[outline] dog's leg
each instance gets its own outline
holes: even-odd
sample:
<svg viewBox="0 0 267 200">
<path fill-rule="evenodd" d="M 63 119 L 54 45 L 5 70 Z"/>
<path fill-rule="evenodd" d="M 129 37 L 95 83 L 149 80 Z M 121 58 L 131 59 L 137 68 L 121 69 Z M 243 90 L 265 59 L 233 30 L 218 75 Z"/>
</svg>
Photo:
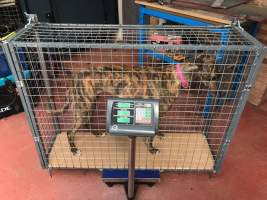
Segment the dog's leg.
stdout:
<svg viewBox="0 0 267 200">
<path fill-rule="evenodd" d="M 88 118 L 87 122 L 88 120 L 89 129 L 92 134 L 97 137 L 101 137 L 106 135 L 106 132 L 101 132 L 99 131 L 99 127 L 96 129 L 92 129 L 92 127 L 91 123 L 92 117 L 94 113 L 93 114 L 93 110 L 94 110 L 98 109 L 96 107 L 96 98 L 92 99 L 94 100 L 89 100 L 92 102 L 88 103 L 88 106 L 86 107 L 88 107 L 90 111 L 89 110 L 87 117 L 88 115 L 87 120 Z M 95 117 L 99 117 L 99 115 L 97 112 Z"/>
<path fill-rule="evenodd" d="M 155 148 L 153 143 L 154 139 L 154 137 L 146 137 L 145 140 L 145 142 L 150 153 L 153 154 L 159 154 L 160 153 L 159 149 Z"/>
<path fill-rule="evenodd" d="M 75 135 L 79 128 L 81 127 L 82 123 L 82 119 L 81 117 L 77 117 L 76 119 L 73 127 L 72 130 L 71 130 L 67 132 L 67 136 L 70 147 L 70 149 L 74 156 L 79 156 L 81 154 L 80 149 L 79 151 L 75 144 Z"/>
<path fill-rule="evenodd" d="M 155 135 L 159 137 L 159 139 L 165 139 L 165 135 L 162 133 L 158 133 Z"/>
</svg>

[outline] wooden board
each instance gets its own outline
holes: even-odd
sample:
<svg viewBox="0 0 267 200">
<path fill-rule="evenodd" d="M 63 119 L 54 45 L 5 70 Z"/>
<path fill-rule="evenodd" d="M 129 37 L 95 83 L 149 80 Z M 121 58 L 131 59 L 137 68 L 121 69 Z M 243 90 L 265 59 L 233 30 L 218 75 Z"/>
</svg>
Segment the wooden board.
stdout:
<svg viewBox="0 0 267 200">
<path fill-rule="evenodd" d="M 150 20 L 149 24 L 152 25 L 158 25 L 159 23 L 159 19 L 155 17 L 151 16 L 150 15 L 149 22 Z"/>
<path fill-rule="evenodd" d="M 177 2 L 178 4 L 183 3 L 186 5 L 191 6 L 189 7 L 202 8 L 211 7 L 212 9 L 212 6 L 215 1 L 216 0 L 200 0 L 202 1 L 196 0 L 173 0 L 172 3 L 175 2 L 173 3 Z M 220 7 L 217 9 L 228 9 L 235 6 L 246 3 L 249 1 L 247 0 L 228 0 L 226 1 L 222 1 L 222 3 Z"/>
<path fill-rule="evenodd" d="M 174 134 L 166 134 L 164 139 L 155 138 L 155 146 L 160 150 L 160 154 L 154 155 L 149 153 L 144 142 L 144 138 L 137 138 L 136 163 L 136 168 L 143 169 L 153 169 L 186 170 L 212 170 L 214 165 L 214 160 L 210 151 L 210 148 L 204 135 L 200 133 L 192 133 L 188 134 L 182 133 L 178 133 Z M 110 136 L 98 137 L 85 133 L 77 133 L 76 138 L 76 143 L 81 152 L 81 156 L 75 156 L 71 153 L 67 139 L 66 133 L 60 133 L 57 137 L 49 157 L 49 167 L 56 168 L 95 168 L 99 169 L 106 168 L 127 168 L 128 162 L 128 141 L 127 137 L 118 137 Z"/>
<path fill-rule="evenodd" d="M 253 0 L 253 1 L 256 5 L 264 7 L 264 6 L 267 7 L 267 0 Z"/>
</svg>

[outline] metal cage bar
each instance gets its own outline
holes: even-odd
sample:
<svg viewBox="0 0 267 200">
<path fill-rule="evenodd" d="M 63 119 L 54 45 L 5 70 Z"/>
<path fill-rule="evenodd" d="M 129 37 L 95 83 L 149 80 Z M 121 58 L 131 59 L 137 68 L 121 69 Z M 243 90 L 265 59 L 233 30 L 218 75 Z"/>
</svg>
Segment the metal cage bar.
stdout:
<svg viewBox="0 0 267 200">
<path fill-rule="evenodd" d="M 242 113 L 244 109 L 247 100 L 249 96 L 249 92 L 251 87 L 255 80 L 258 71 L 266 53 L 267 53 L 267 48 L 262 48 L 264 49 L 259 49 L 257 53 L 256 54 L 257 56 L 253 64 L 254 69 L 252 70 L 247 79 L 245 87 L 242 92 L 242 94 L 240 98 L 241 99 L 238 104 L 236 113 L 233 117 L 231 124 L 230 124 L 226 133 L 223 140 L 223 144 L 221 145 L 220 154 L 217 159 L 215 163 L 214 170 L 217 172 L 221 170 L 223 161 L 224 161 L 226 153 L 227 153 L 229 146 L 230 143 L 236 129 Z M 243 64 L 243 56 L 242 58 L 242 66 Z"/>
<path fill-rule="evenodd" d="M 25 88 L 23 86 L 21 72 L 17 72 L 16 69 L 15 65 L 18 66 L 16 62 L 18 60 L 14 58 L 11 56 L 16 54 L 14 52 L 12 53 L 7 44 L 7 42 L 4 42 L 2 46 L 7 60 L 13 75 L 15 82 L 17 86 L 22 104 L 28 120 L 28 123 L 30 127 L 33 137 L 37 153 L 38 153 L 39 160 L 42 167 L 43 168 L 47 168 L 48 164 L 43 146 L 42 139 L 42 138 L 37 130 L 38 130 L 36 122 L 34 119 L 35 118 L 31 108 L 29 105 L 30 105 Z"/>
</svg>

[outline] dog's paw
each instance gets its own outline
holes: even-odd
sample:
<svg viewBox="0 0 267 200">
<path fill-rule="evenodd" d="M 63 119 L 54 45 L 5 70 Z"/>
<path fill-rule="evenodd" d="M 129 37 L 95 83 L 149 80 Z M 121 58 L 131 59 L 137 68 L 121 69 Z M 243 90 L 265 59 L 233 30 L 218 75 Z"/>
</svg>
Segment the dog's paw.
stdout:
<svg viewBox="0 0 267 200">
<path fill-rule="evenodd" d="M 80 156 L 81 155 L 81 151 L 75 147 L 73 147 L 72 146 L 71 151 L 74 156 Z"/>
<path fill-rule="evenodd" d="M 160 150 L 155 148 L 151 149 L 149 151 L 151 154 L 158 155 L 160 154 Z"/>
<path fill-rule="evenodd" d="M 160 141 L 161 140 L 165 140 L 166 138 L 164 135 L 163 136 L 159 136 Z"/>
<path fill-rule="evenodd" d="M 95 134 L 96 137 L 102 137 L 106 136 L 106 132 L 103 132 Z"/>
<path fill-rule="evenodd" d="M 167 137 L 163 134 L 158 134 L 160 135 L 157 135 L 160 140 L 163 140 Z"/>
<path fill-rule="evenodd" d="M 99 135 L 99 137 L 103 137 L 107 135 L 106 132 L 101 132 Z"/>
<path fill-rule="evenodd" d="M 81 151 L 79 150 L 78 149 L 74 155 L 75 156 L 79 157 L 80 155 L 81 157 Z"/>
</svg>

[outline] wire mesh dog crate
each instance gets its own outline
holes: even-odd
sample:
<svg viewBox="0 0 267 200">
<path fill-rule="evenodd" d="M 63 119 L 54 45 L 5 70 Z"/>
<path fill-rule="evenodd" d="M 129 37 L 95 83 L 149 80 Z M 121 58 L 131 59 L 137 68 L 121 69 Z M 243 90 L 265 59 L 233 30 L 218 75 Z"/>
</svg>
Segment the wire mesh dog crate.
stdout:
<svg viewBox="0 0 267 200">
<path fill-rule="evenodd" d="M 42 165 L 49 168 L 104 168 L 123 169 L 128 167 L 127 139 L 123 137 L 112 137 L 106 133 L 106 100 L 110 97 L 160 99 L 160 118 L 159 135 L 154 138 L 137 138 L 136 169 L 147 169 L 212 171 L 220 169 L 224 156 L 244 106 L 258 67 L 262 60 L 264 53 L 264 47 L 240 28 L 232 26 L 209 27 L 167 26 L 160 27 L 146 26 L 84 25 L 35 23 L 22 30 L 8 42 L 5 48 L 11 53 L 10 62 L 15 62 L 13 71 L 16 76 L 22 98 Z M 23 78 L 21 66 L 26 63 L 32 76 Z M 117 41 L 116 37 L 119 30 L 123 33 L 123 41 Z M 22 53 L 27 56 L 25 60 L 19 59 Z M 71 144 L 74 134 L 74 146 Z"/>
</svg>

